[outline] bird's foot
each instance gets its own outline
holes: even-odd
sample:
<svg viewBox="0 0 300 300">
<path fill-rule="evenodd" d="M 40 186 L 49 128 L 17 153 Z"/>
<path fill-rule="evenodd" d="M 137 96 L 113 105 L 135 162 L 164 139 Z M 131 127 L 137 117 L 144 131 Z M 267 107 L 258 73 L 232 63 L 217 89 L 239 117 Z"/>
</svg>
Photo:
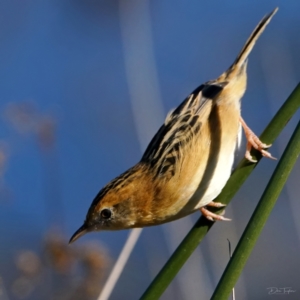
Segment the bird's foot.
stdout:
<svg viewBox="0 0 300 300">
<path fill-rule="evenodd" d="M 246 152 L 245 154 L 245 158 L 251 162 L 255 163 L 258 161 L 254 159 L 253 159 L 250 153 L 252 147 L 261 152 L 262 156 L 272 159 L 276 160 L 276 158 L 271 155 L 272 154 L 265 150 L 263 150 L 269 148 L 273 144 L 266 144 L 261 141 L 247 125 L 244 120 L 240 116 L 240 121 L 242 126 L 244 130 L 247 141 Z"/>
<path fill-rule="evenodd" d="M 206 207 L 201 207 L 200 210 L 203 216 L 209 220 L 212 221 L 220 220 L 225 221 L 231 221 L 231 219 L 227 218 L 226 218 L 221 215 L 216 214 L 206 209 Z M 213 202 L 213 201 L 209 203 L 206 205 L 208 206 L 220 208 L 220 207 L 224 207 L 227 205 L 217 202 Z"/>
</svg>

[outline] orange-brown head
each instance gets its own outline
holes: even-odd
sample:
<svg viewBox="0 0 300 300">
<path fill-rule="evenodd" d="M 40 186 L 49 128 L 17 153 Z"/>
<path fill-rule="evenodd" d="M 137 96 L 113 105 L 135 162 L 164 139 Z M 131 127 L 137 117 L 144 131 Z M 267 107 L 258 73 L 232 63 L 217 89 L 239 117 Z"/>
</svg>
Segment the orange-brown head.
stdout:
<svg viewBox="0 0 300 300">
<path fill-rule="evenodd" d="M 76 240 L 87 232 L 103 230 L 116 230 L 147 226 L 147 221 L 151 220 L 151 213 L 148 208 L 148 204 L 151 203 L 154 194 L 152 180 L 148 176 L 148 170 L 146 165 L 142 163 L 139 163 L 107 184 L 96 196 L 90 207 L 83 225 L 78 229 L 70 239 L 70 243 Z"/>
</svg>

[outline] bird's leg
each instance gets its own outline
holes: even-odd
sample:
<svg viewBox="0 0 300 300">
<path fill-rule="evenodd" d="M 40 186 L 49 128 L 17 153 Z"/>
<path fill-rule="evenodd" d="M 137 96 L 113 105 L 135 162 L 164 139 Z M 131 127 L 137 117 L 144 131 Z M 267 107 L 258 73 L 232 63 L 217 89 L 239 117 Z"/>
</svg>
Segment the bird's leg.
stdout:
<svg viewBox="0 0 300 300">
<path fill-rule="evenodd" d="M 218 220 L 227 221 L 231 221 L 231 219 L 226 218 L 220 215 L 213 213 L 210 211 L 205 208 L 207 207 L 201 207 L 200 210 L 203 216 L 207 218 L 208 220 L 213 221 Z M 224 207 L 227 205 L 217 202 L 213 202 L 213 201 L 209 203 L 208 202 L 207 206 L 216 207 L 221 208 L 219 207 Z"/>
<path fill-rule="evenodd" d="M 253 159 L 250 153 L 250 151 L 252 147 L 261 152 L 262 156 L 272 159 L 273 159 L 277 160 L 267 151 L 263 149 L 270 148 L 271 144 L 268 145 L 262 142 L 247 125 L 241 116 L 240 117 L 240 122 L 244 130 L 247 141 L 246 151 L 245 156 L 245 158 L 252 162 L 257 162 L 257 160 Z"/>
</svg>

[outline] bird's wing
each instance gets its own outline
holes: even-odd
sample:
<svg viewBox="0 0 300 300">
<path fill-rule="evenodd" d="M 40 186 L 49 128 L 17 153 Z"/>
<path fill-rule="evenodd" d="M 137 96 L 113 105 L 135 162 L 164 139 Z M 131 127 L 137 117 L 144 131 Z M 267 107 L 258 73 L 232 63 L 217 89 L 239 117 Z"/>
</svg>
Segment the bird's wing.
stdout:
<svg viewBox="0 0 300 300">
<path fill-rule="evenodd" d="M 199 132 L 203 121 L 207 121 L 201 118 L 201 112 L 204 111 L 207 105 L 211 105 L 211 101 L 215 99 L 223 89 L 227 82 L 221 83 L 209 82 L 200 86 L 196 89 L 173 111 L 168 114 L 165 121 L 151 141 L 146 150 L 140 162 L 148 163 L 153 170 L 156 177 L 161 177 L 170 178 L 174 175 L 184 149 L 191 141 L 194 136 Z"/>
</svg>

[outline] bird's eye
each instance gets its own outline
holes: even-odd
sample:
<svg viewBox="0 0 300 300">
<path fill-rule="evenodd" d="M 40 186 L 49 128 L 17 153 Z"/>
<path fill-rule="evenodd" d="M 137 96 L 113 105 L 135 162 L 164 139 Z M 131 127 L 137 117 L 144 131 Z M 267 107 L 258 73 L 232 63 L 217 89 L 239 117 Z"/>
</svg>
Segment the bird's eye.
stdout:
<svg viewBox="0 0 300 300">
<path fill-rule="evenodd" d="M 111 217 L 112 213 L 110 209 L 103 209 L 101 212 L 101 217 L 104 219 L 109 219 Z"/>
</svg>

